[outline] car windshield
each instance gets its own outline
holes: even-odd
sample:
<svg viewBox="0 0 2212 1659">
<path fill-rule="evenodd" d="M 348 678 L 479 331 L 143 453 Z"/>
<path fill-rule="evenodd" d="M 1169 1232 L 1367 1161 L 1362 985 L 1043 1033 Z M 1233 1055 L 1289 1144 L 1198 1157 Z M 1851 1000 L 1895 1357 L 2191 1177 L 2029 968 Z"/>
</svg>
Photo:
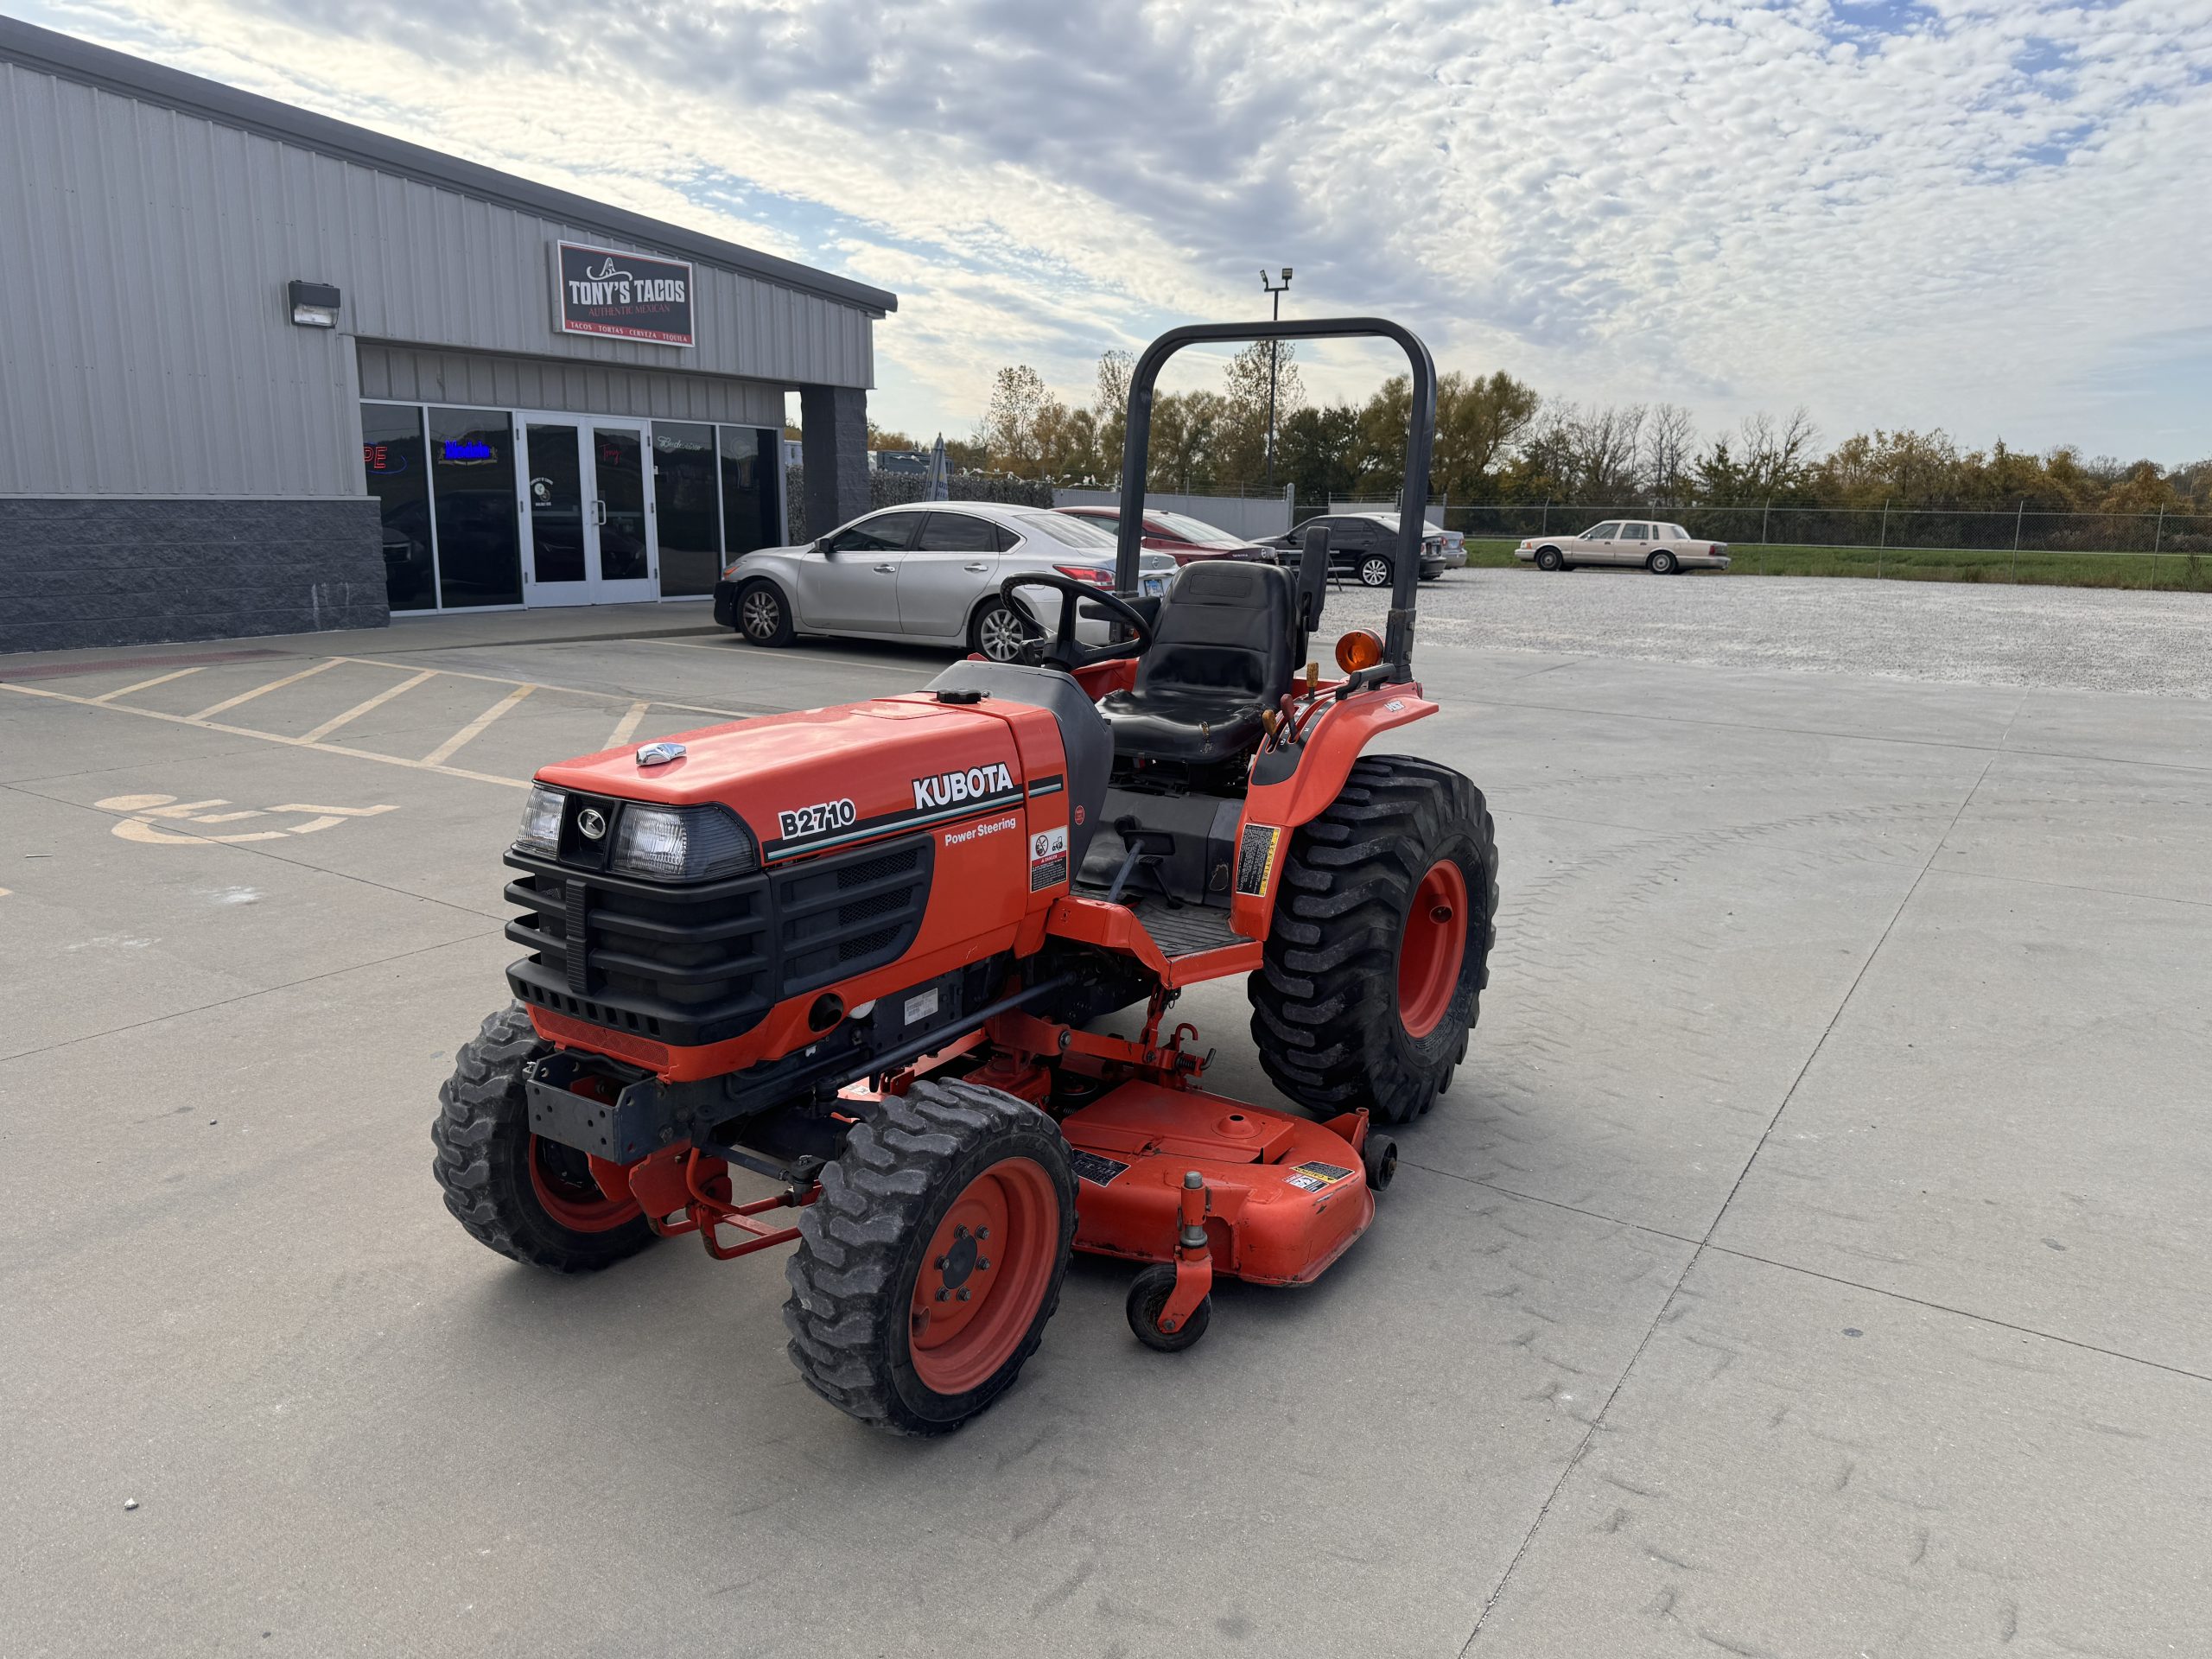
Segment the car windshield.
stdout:
<svg viewBox="0 0 2212 1659">
<path fill-rule="evenodd" d="M 1243 545 L 1242 539 L 1218 527 L 1180 513 L 1156 512 L 1147 514 L 1149 523 L 1158 526 L 1167 535 L 1186 543 L 1205 545 Z"/>
<path fill-rule="evenodd" d="M 1097 524 L 1084 518 L 1040 511 L 1021 514 L 1013 521 L 1023 534 L 1040 534 L 1070 546 L 1090 550 L 1114 548 L 1116 537 Z"/>
</svg>

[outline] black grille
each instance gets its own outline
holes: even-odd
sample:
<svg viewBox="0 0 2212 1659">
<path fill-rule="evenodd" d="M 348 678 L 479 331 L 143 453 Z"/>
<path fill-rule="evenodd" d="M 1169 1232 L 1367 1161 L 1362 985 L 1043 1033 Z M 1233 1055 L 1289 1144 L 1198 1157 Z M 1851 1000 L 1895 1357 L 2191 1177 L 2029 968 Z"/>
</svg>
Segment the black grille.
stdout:
<svg viewBox="0 0 2212 1659">
<path fill-rule="evenodd" d="M 524 1001 L 683 1046 L 723 1041 L 752 1028 L 777 1001 L 893 960 L 910 946 L 926 910 L 934 840 L 919 835 L 893 846 L 815 856 L 786 868 L 683 887 L 619 876 L 510 851 L 505 862 L 524 873 L 505 893 L 524 912 L 506 925 L 505 936 L 532 952 L 509 969 L 511 987 Z"/>
</svg>

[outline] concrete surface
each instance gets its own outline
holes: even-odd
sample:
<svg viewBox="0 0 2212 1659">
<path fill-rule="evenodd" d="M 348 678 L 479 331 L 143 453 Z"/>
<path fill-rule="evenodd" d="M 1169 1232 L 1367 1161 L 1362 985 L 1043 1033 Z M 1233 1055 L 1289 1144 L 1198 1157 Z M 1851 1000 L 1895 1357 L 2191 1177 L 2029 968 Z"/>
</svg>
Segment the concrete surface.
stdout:
<svg viewBox="0 0 2212 1659">
<path fill-rule="evenodd" d="M 0 1653 L 494 1655 L 1988 1655 L 2202 1653 L 2212 1618 L 2212 1356 L 2205 1077 L 2212 1069 L 2212 704 L 2074 690 L 1902 683 L 1423 639 L 1421 673 L 1446 712 L 1395 736 L 1473 775 L 1497 810 L 1504 875 L 1498 954 L 1468 1065 L 1438 1112 L 1401 1136 L 1406 1162 L 1371 1234 L 1311 1291 L 1222 1290 L 1205 1343 L 1181 1357 L 1142 1351 L 1122 1321 L 1125 1268 L 1079 1260 L 1047 1340 L 1009 1397 L 955 1437 L 911 1444 L 861 1431 L 806 1393 L 784 1357 L 776 1262 L 716 1263 L 678 1240 L 586 1282 L 540 1278 L 474 1245 L 439 1205 L 426 1129 L 454 1049 L 503 997 L 499 853 L 536 764 L 711 718 L 910 687 L 934 667 L 926 652 L 826 645 L 769 656 L 644 609 L 423 623 L 369 642 L 281 641 L 271 656 L 150 664 L 146 651 L 0 661 L 0 1099 L 11 1154 L 0 1177 Z M 1239 985 L 1213 984 L 1179 1007 L 1219 1049 L 1211 1084 L 1266 1102 Z M 1726 598 L 1780 586 L 1573 578 L 1570 587 Z"/>
<path fill-rule="evenodd" d="M 1421 590 L 1421 633 L 1425 645 L 1484 647 L 1507 642 L 1528 650 L 1706 665 L 1892 677 L 1913 681 L 2141 692 L 2171 697 L 2212 698 L 2212 607 L 2201 593 L 1841 578 L 1726 579 L 1718 573 L 1688 573 L 1660 579 L 1640 570 L 1592 569 L 1548 574 L 1524 567 L 1457 571 Z M 1380 625 L 1388 597 L 1347 586 L 1331 601 L 1335 613 Z"/>
</svg>

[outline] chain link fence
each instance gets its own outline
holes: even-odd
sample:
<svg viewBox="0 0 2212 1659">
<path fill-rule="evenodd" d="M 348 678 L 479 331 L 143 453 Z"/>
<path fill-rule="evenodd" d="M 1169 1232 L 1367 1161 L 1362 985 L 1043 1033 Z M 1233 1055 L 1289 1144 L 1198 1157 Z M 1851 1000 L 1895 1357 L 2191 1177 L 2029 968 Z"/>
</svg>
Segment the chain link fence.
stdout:
<svg viewBox="0 0 2212 1659">
<path fill-rule="evenodd" d="M 1913 578 L 2212 589 L 2212 514 L 2161 511 L 2144 513 L 2069 512 L 1947 506 L 1851 507 L 1768 504 L 1722 507 L 1543 503 L 1451 506 L 1446 527 L 1465 532 L 1476 558 L 1489 563 L 1523 538 L 1569 535 L 1605 520 L 1656 520 L 1682 524 L 1692 537 L 1726 542 L 1739 569 L 1773 574 L 1860 575 Z"/>
</svg>

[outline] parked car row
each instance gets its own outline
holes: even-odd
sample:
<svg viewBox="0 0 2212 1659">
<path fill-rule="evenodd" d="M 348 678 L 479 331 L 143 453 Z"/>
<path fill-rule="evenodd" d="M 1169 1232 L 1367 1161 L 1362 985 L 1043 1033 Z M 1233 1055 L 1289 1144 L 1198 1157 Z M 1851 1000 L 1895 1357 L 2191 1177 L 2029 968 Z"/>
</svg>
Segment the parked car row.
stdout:
<svg viewBox="0 0 2212 1659">
<path fill-rule="evenodd" d="M 967 500 L 896 505 L 869 513 L 810 543 L 750 551 L 728 567 L 715 588 L 714 617 L 753 644 L 779 647 L 806 634 L 958 645 L 996 661 L 1014 661 L 1032 629 L 1057 626 L 1058 601 L 1046 589 L 1025 592 L 1026 619 L 1001 594 L 1000 585 L 1009 575 L 1053 573 L 1109 589 L 1115 585 L 1119 510 L 1109 507 L 1044 508 Z M 1309 528 L 1318 523 L 1329 528 L 1332 571 L 1371 588 L 1389 587 L 1395 563 L 1399 520 L 1390 513 L 1332 514 L 1309 519 L 1282 537 L 1254 543 L 1185 514 L 1147 511 L 1138 575 L 1141 596 L 1160 595 L 1179 567 L 1217 558 L 1293 563 Z M 1433 581 L 1446 568 L 1444 533 L 1430 525 L 1421 544 L 1421 578 Z M 1104 643 L 1108 624 L 1084 617 L 1077 632 L 1086 643 Z"/>
<path fill-rule="evenodd" d="M 1727 544 L 1691 537 L 1681 524 L 1655 521 L 1616 520 L 1601 523 L 1572 535 L 1527 538 L 1516 550 L 1515 557 L 1548 571 L 1568 570 L 1579 565 L 1640 566 L 1661 575 L 1691 569 L 1727 569 L 1730 563 Z"/>
</svg>

